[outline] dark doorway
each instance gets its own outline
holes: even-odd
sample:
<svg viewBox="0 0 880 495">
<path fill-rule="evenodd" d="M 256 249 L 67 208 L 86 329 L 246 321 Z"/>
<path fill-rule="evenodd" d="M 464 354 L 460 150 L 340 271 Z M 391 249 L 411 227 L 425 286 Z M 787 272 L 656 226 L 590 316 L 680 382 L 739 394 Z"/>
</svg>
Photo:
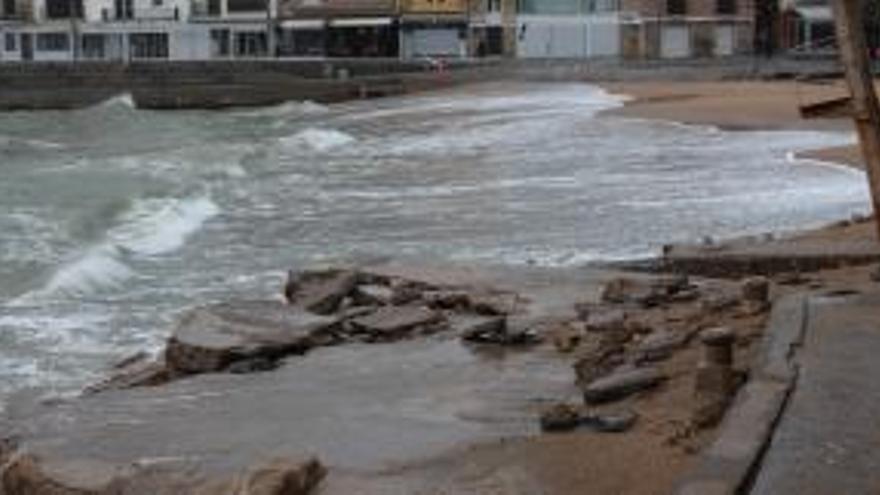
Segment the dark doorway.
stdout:
<svg viewBox="0 0 880 495">
<path fill-rule="evenodd" d="M 30 33 L 22 33 L 21 38 L 21 54 L 22 60 L 29 61 L 33 60 L 33 35 Z"/>
</svg>

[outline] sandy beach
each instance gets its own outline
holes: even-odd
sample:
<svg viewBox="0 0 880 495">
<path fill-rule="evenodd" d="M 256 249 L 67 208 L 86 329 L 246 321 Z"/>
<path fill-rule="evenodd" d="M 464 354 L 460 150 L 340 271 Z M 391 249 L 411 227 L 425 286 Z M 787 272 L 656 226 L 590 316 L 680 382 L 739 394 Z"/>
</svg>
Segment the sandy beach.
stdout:
<svg viewBox="0 0 880 495">
<path fill-rule="evenodd" d="M 846 95 L 846 89 L 842 81 L 819 84 L 794 81 L 738 81 L 733 82 L 652 82 L 614 83 L 602 85 L 610 91 L 631 96 L 633 100 L 620 109 L 611 110 L 609 114 L 629 117 L 670 120 L 684 123 L 715 126 L 730 130 L 800 129 L 813 130 L 852 131 L 852 123 L 846 118 L 804 120 L 798 112 L 799 106 L 818 102 Z M 857 146 L 844 146 L 804 152 L 798 156 L 862 167 L 862 160 Z"/>
</svg>

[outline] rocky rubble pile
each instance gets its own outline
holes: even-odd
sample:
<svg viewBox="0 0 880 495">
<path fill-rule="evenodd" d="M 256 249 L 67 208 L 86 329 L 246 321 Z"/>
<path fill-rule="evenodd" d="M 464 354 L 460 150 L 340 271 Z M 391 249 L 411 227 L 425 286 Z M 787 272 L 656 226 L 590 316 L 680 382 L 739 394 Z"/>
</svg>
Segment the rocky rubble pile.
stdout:
<svg viewBox="0 0 880 495">
<path fill-rule="evenodd" d="M 765 277 L 751 277 L 740 282 L 738 290 L 698 286 L 684 276 L 665 276 L 647 279 L 623 278 L 613 280 L 605 286 L 599 303 L 580 303 L 575 307 L 579 319 L 559 328 L 553 335 L 553 341 L 559 351 L 573 354 L 576 382 L 582 392 L 584 406 L 559 404 L 547 410 L 542 417 L 542 428 L 549 431 L 568 429 L 583 425 L 582 416 L 595 417 L 596 412 L 582 412 L 583 407 L 598 408 L 646 393 L 659 387 L 671 377 L 662 364 L 696 341 L 694 337 L 703 333 L 714 335 L 723 332 L 716 328 L 724 322 L 763 316 L 770 308 L 770 283 Z M 701 362 L 699 369 L 695 366 L 696 384 L 694 391 L 693 422 L 697 428 L 711 426 L 721 419 L 742 373 L 732 369 L 724 369 Z M 737 336 L 726 328 L 726 345 L 734 346 Z M 725 378 L 714 380 L 706 379 L 711 375 Z M 711 343 L 716 342 L 708 337 L 700 341 Z M 633 421 L 621 423 L 631 427 Z"/>
<path fill-rule="evenodd" d="M 163 354 L 157 360 L 141 354 L 120 364 L 109 379 L 89 389 L 93 392 L 114 388 L 157 385 L 187 375 L 215 372 L 245 373 L 271 370 L 287 357 L 303 354 L 316 347 L 342 344 L 350 342 L 383 343 L 444 331 L 455 332 L 462 340 L 476 344 L 517 345 L 537 343 L 540 339 L 534 323 L 525 316 L 525 302 L 518 294 L 485 288 L 440 286 L 425 282 L 363 271 L 343 269 L 327 269 L 290 273 L 284 288 L 284 301 L 231 301 L 190 309 L 181 316 L 167 341 Z"/>
</svg>

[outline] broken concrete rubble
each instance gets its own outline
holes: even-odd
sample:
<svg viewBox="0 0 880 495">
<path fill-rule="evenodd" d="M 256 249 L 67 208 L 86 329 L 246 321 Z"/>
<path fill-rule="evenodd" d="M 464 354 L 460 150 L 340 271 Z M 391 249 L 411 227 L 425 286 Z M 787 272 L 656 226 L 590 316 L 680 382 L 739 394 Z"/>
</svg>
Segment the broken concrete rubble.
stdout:
<svg viewBox="0 0 880 495">
<path fill-rule="evenodd" d="M 168 367 L 175 374 L 188 374 L 220 371 L 237 361 L 258 357 L 275 359 L 291 354 L 302 354 L 319 342 L 329 339 L 338 326 L 338 319 L 315 315 L 298 308 L 271 301 L 242 301 L 216 304 L 191 310 L 184 314 L 168 340 L 164 357 Z"/>
<path fill-rule="evenodd" d="M 549 432 L 568 431 L 577 428 L 580 424 L 581 420 L 581 416 L 577 407 L 569 404 L 561 403 L 552 406 L 540 415 L 540 424 L 542 431 Z"/>
<path fill-rule="evenodd" d="M 154 359 L 146 355 L 139 359 L 129 361 L 120 367 L 116 367 L 108 378 L 85 389 L 84 393 L 89 394 L 114 389 L 121 389 L 145 386 L 155 386 L 168 382 L 172 377 L 171 371 L 163 359 Z"/>
<path fill-rule="evenodd" d="M 673 352 L 682 347 L 687 342 L 687 336 L 679 333 L 666 331 L 660 331 L 647 336 L 638 344 L 634 350 L 634 357 L 637 362 L 655 361 L 659 361 L 667 359 L 671 356 Z"/>
<path fill-rule="evenodd" d="M 453 321 L 452 325 L 462 340 L 477 342 L 487 342 L 495 340 L 506 333 L 507 322 L 505 317 L 471 316 L 458 316 Z"/>
<path fill-rule="evenodd" d="M 462 339 L 472 343 L 506 345 L 528 345 L 540 343 L 541 337 L 535 326 L 535 322 L 525 319 L 509 318 L 497 315 L 486 320 L 486 324 L 478 327 L 472 327 L 472 331 L 462 334 Z"/>
<path fill-rule="evenodd" d="M 479 294 L 471 295 L 471 309 L 478 314 L 490 316 L 500 316 L 511 315 L 517 312 L 518 307 L 521 302 L 520 298 L 517 294 L 509 293 L 497 293 Z"/>
<path fill-rule="evenodd" d="M 237 478 L 230 487 L 233 491 L 227 492 L 233 495 L 309 495 L 326 476 L 327 470 L 315 457 L 304 460 L 296 460 L 277 458 L 265 464 L 256 466 Z"/>
<path fill-rule="evenodd" d="M 617 278 L 607 283 L 603 289 L 601 296 L 602 302 L 617 304 L 635 304 L 645 307 L 652 307 L 672 302 L 679 302 L 693 300 L 700 296 L 696 287 L 691 285 L 687 276 L 683 275 L 670 275 L 653 278 L 646 280 L 631 278 Z"/>
<path fill-rule="evenodd" d="M 583 390 L 584 398 L 587 403 L 602 403 L 621 399 L 638 392 L 656 387 L 666 379 L 665 374 L 658 369 L 653 367 L 633 368 L 626 367 L 589 383 Z"/>
<path fill-rule="evenodd" d="M 606 333 L 622 331 L 625 327 L 627 315 L 623 310 L 617 309 L 610 309 L 606 308 L 601 310 L 593 310 L 586 321 L 586 331 L 591 332 Z"/>
<path fill-rule="evenodd" d="M 426 304 L 430 307 L 435 309 L 454 310 L 464 310 L 469 309 L 472 305 L 470 296 L 466 291 L 460 290 L 434 290 L 424 292 L 422 296 Z"/>
<path fill-rule="evenodd" d="M 265 463 L 257 464 L 238 474 L 225 475 L 221 473 L 205 475 L 186 470 L 179 472 L 169 468 L 157 470 L 147 466 L 117 464 L 85 458 L 61 461 L 41 458 L 26 454 L 18 454 L 7 460 L 0 475 L 0 493 L 7 495 L 142 495 L 148 493 L 152 495 L 307 495 L 313 492 L 326 476 L 327 471 L 317 458 L 297 459 L 277 458 Z"/>
<path fill-rule="evenodd" d="M 350 324 L 354 332 L 360 334 L 366 334 L 373 341 L 386 341 L 398 339 L 407 334 L 416 330 L 423 332 L 440 330 L 440 325 L 445 324 L 445 319 L 442 314 L 424 307 L 414 306 L 404 306 L 402 307 L 382 307 L 370 314 L 351 320 Z"/>
<path fill-rule="evenodd" d="M 394 290 L 387 286 L 376 284 L 358 285 L 352 294 L 352 301 L 355 306 L 371 306 L 390 305 L 394 299 Z"/>
<path fill-rule="evenodd" d="M 290 303 L 314 313 L 322 315 L 329 315 L 336 311 L 344 299 L 350 295 L 357 285 L 358 274 L 352 271 L 342 271 L 336 272 L 330 271 L 317 274 L 303 274 L 292 278 L 297 282 L 289 281 L 285 288 L 285 296 Z"/>
<path fill-rule="evenodd" d="M 606 375 L 623 363 L 623 354 L 626 348 L 620 343 L 603 342 L 600 338 L 590 339 L 585 345 L 577 349 L 577 356 L 573 365 L 577 384 L 584 386 Z"/>
<path fill-rule="evenodd" d="M 623 433 L 633 427 L 637 419 L 637 415 L 631 411 L 624 411 L 613 413 L 607 413 L 583 412 L 579 407 L 564 403 L 558 403 L 545 410 L 540 416 L 540 425 L 543 432 L 559 432 L 570 431 L 582 427 L 586 427 L 598 432 L 613 433 Z"/>
</svg>

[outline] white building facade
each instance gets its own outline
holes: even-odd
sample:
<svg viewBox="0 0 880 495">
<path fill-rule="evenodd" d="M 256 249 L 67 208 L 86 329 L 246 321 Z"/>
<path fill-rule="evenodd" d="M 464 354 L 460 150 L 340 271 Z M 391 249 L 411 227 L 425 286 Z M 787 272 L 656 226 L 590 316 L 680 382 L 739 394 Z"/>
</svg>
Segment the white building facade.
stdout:
<svg viewBox="0 0 880 495">
<path fill-rule="evenodd" d="M 0 25 L 0 61 L 98 61 L 198 60 L 261 57 L 270 55 L 271 14 L 275 0 L 241 0 L 31 0 L 14 15 L 4 15 Z"/>
<path fill-rule="evenodd" d="M 576 58 L 612 57 L 620 54 L 620 19 L 618 14 L 619 6 L 617 0 L 521 0 L 517 14 L 517 55 L 522 58 Z"/>
</svg>

